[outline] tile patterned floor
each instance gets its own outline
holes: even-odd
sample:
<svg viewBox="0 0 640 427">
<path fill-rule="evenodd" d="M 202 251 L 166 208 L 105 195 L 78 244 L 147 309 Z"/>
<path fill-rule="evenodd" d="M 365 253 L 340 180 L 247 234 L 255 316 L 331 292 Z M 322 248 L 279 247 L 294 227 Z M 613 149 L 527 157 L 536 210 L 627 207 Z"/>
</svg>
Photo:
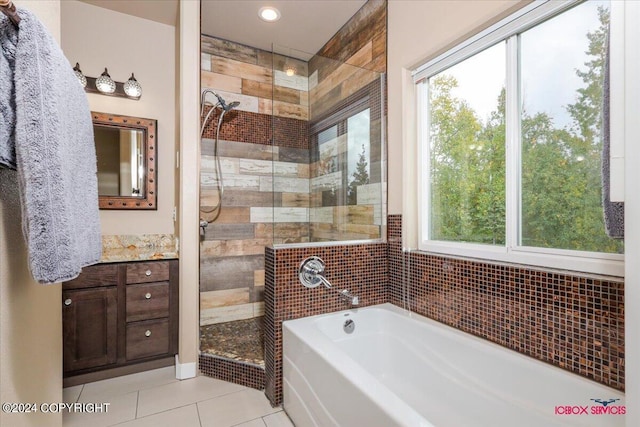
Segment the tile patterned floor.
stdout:
<svg viewBox="0 0 640 427">
<path fill-rule="evenodd" d="M 175 379 L 174 367 L 169 367 L 67 388 L 62 391 L 65 403 L 81 402 L 86 403 L 110 403 L 108 413 L 76 413 L 64 414 L 63 427 L 108 427 L 112 426 L 135 427 L 294 427 L 282 408 L 272 408 L 263 392 L 203 376 L 180 381 Z"/>
</svg>

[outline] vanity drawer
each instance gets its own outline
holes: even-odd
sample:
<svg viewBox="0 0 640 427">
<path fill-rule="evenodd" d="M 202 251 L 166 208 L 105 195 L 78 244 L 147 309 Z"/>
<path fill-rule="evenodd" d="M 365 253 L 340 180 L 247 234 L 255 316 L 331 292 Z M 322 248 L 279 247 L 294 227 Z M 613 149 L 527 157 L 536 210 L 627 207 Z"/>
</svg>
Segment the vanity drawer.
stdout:
<svg viewBox="0 0 640 427">
<path fill-rule="evenodd" d="M 126 359 L 130 360 L 166 354 L 169 352 L 169 323 L 168 319 L 161 319 L 159 320 L 145 321 L 126 324 Z"/>
<path fill-rule="evenodd" d="M 126 322 L 154 319 L 161 318 L 169 316 L 169 282 L 162 282 L 158 283 L 144 284 L 126 285 Z"/>
<path fill-rule="evenodd" d="M 115 286 L 118 282 L 118 264 L 98 264 L 83 268 L 82 271 L 78 277 L 70 281 L 64 282 L 63 287 L 66 290 L 75 289 L 92 288 L 104 286 Z"/>
<path fill-rule="evenodd" d="M 137 283 L 143 283 L 165 281 L 169 280 L 169 262 L 143 262 L 141 263 L 135 263 L 127 264 L 126 277 L 126 284 Z"/>
</svg>

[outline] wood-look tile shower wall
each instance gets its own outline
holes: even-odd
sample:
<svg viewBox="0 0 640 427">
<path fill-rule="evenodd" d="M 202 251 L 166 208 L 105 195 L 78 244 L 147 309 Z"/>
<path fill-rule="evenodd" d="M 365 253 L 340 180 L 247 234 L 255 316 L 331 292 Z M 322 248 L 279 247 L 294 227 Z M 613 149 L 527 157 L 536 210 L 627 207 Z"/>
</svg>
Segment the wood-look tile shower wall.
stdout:
<svg viewBox="0 0 640 427">
<path fill-rule="evenodd" d="M 227 114 L 220 132 L 219 154 L 224 175 L 225 191 L 221 216 L 207 228 L 201 248 L 200 271 L 201 325 L 261 316 L 264 310 L 264 247 L 272 243 L 300 243 L 341 238 L 363 239 L 381 237 L 385 218 L 380 199 L 369 202 L 385 190 L 382 173 L 371 172 L 371 183 L 358 189 L 358 205 L 321 207 L 318 203 L 319 189 L 314 190 L 314 179 L 313 170 L 317 170 L 318 149 L 310 146 L 309 125 L 315 119 L 329 113 L 355 93 L 375 81 L 386 71 L 386 0 L 369 0 L 325 45 L 308 63 L 303 61 L 204 35 L 201 36 L 201 88 L 215 89 L 227 102 L 240 101 L 239 107 Z M 201 208 L 207 212 L 217 201 L 213 140 L 218 116 L 216 111 L 204 132 L 201 161 Z M 382 140 L 383 101 L 379 100 L 379 110 L 371 115 L 371 139 Z M 370 159 L 371 170 L 381 171 L 384 160 L 383 150 L 373 147 Z M 286 69 L 295 69 L 295 75 L 287 75 Z"/>
<path fill-rule="evenodd" d="M 311 126 L 353 104 L 363 97 L 368 97 L 369 117 L 369 183 L 357 187 L 357 204 L 344 203 L 347 191 L 346 184 L 351 178 L 346 159 L 349 150 L 346 133 L 323 143 L 322 148 L 310 137 L 311 172 L 310 241 L 327 241 L 373 239 L 384 236 L 386 192 L 383 170 L 385 158 L 383 129 L 384 115 L 384 74 L 386 70 L 386 25 L 387 17 L 385 0 L 370 0 L 309 60 L 309 119 Z M 337 168 L 326 168 L 339 158 Z"/>
<path fill-rule="evenodd" d="M 264 247 L 274 243 L 274 233 L 278 238 L 277 243 L 308 241 L 308 227 L 309 173 L 307 63 L 227 41 L 202 35 L 201 40 L 201 89 L 212 88 L 228 102 L 239 101 L 240 105 L 225 116 L 220 132 L 219 153 L 225 188 L 222 213 L 207 229 L 201 246 L 200 293 L 201 310 L 200 321 L 202 325 L 256 317 L 263 315 L 264 265 Z M 213 114 L 205 129 L 201 146 L 201 217 L 206 218 L 219 197 L 216 187 L 214 143 L 219 111 Z M 288 77 L 284 70 L 291 65 L 296 68 L 296 74 Z M 274 205 L 277 219 L 274 223 Z"/>
</svg>

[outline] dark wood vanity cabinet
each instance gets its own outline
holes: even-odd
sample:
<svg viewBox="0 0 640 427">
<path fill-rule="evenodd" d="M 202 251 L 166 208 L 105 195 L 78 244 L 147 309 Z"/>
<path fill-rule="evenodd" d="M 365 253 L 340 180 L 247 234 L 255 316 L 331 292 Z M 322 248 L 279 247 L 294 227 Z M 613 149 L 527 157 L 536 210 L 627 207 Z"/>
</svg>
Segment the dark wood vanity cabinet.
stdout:
<svg viewBox="0 0 640 427">
<path fill-rule="evenodd" d="M 63 284 L 63 358 L 65 386 L 172 364 L 172 356 L 177 353 L 178 339 L 178 260 L 161 260 L 154 261 L 102 264 L 86 267 L 79 277 Z"/>
<path fill-rule="evenodd" d="M 117 291 L 115 286 L 81 290 L 71 290 L 63 292 L 63 327 L 64 371 L 71 371 L 98 367 L 116 363 L 117 351 Z"/>
</svg>

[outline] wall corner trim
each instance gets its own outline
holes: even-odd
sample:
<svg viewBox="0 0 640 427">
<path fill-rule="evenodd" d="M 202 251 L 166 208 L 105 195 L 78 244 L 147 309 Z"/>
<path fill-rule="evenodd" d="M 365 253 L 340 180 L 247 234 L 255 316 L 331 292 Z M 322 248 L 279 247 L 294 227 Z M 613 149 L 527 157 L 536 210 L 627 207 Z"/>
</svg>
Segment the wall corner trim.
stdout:
<svg viewBox="0 0 640 427">
<path fill-rule="evenodd" d="M 175 364 L 176 370 L 175 368 L 176 379 L 181 380 L 192 378 L 196 377 L 196 362 L 184 363 L 185 364 L 180 363 L 178 355 L 175 355 Z"/>
</svg>

